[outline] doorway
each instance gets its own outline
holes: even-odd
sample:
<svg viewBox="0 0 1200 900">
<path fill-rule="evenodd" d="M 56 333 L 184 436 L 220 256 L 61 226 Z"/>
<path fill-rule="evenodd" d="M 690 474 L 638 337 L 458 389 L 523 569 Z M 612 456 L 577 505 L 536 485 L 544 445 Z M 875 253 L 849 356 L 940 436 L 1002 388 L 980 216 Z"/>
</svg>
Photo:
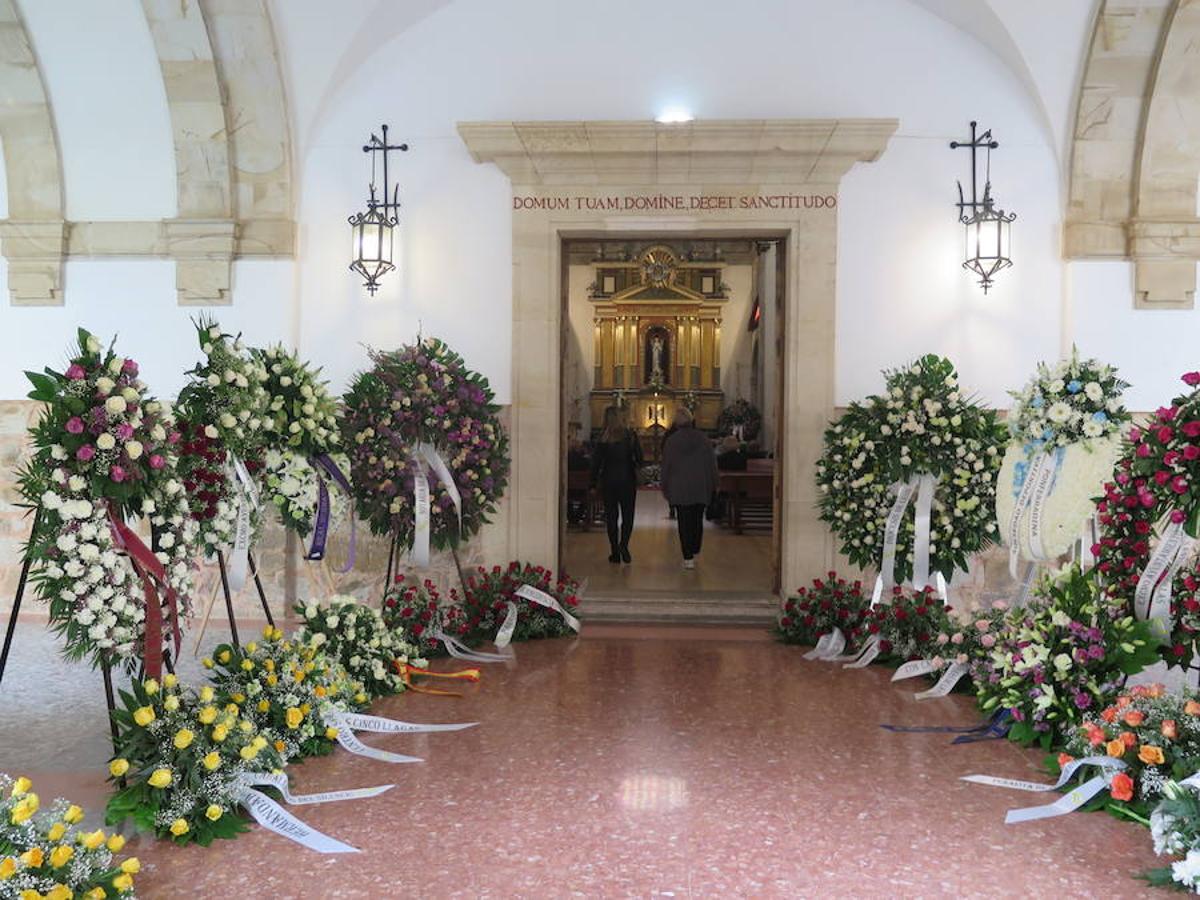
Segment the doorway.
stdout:
<svg viewBox="0 0 1200 900">
<path fill-rule="evenodd" d="M 784 412 L 783 398 L 786 240 L 779 236 L 669 233 L 561 237 L 562 300 L 560 369 L 561 419 L 565 426 L 560 456 L 560 565 L 574 576 L 588 581 L 590 598 L 692 602 L 766 599 L 780 590 Z M 684 565 L 677 515 L 660 491 L 664 452 L 681 409 L 709 444 L 718 466 L 716 492 L 704 512 L 702 545 L 691 566 Z M 630 450 L 639 457 L 629 563 L 614 562 L 607 526 L 606 492 L 595 476 L 605 414 L 615 409 L 631 432 Z"/>
</svg>

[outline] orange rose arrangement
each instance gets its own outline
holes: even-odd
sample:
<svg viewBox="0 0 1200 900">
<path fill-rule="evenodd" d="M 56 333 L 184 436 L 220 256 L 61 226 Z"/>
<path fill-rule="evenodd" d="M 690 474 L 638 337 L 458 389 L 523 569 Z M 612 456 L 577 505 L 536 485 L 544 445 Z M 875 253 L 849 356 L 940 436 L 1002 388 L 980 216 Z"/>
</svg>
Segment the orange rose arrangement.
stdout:
<svg viewBox="0 0 1200 900">
<path fill-rule="evenodd" d="M 1188 776 L 1200 769 L 1200 701 L 1195 693 L 1168 693 L 1162 684 L 1138 685 L 1119 695 L 1112 704 L 1085 719 L 1068 737 L 1064 753 L 1058 756 L 1060 767 L 1073 759 L 1091 756 L 1106 756 L 1121 760 L 1127 768 L 1113 776 L 1109 791 L 1109 803 L 1142 807 L 1159 798 L 1168 781 Z"/>
</svg>

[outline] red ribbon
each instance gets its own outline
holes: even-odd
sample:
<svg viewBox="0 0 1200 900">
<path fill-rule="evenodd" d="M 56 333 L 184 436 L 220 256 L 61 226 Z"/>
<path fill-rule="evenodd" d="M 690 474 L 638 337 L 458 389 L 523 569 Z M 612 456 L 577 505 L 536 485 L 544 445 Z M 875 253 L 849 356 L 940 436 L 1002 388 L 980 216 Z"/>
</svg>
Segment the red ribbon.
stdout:
<svg viewBox="0 0 1200 900">
<path fill-rule="evenodd" d="M 127 552 L 137 574 L 141 579 L 145 597 L 144 650 L 143 660 L 146 678 L 158 679 L 161 675 L 163 659 L 162 654 L 162 612 L 155 581 L 162 587 L 170 610 L 172 632 L 176 658 L 178 658 L 181 645 L 181 636 L 178 619 L 178 607 L 176 593 L 169 585 L 165 568 L 155 555 L 109 505 L 109 518 L 116 544 Z"/>
</svg>

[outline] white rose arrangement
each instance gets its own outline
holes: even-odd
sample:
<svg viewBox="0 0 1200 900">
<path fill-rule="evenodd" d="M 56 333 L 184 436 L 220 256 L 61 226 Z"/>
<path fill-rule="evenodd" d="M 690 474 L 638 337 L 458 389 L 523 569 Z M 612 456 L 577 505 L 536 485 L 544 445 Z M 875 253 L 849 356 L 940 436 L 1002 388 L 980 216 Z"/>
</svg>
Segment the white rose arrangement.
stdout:
<svg viewBox="0 0 1200 900">
<path fill-rule="evenodd" d="M 343 666 L 351 678 L 360 683 L 370 696 L 395 694 L 406 690 L 401 668 L 406 665 L 421 668 L 428 664 L 401 628 L 388 628 L 379 610 L 363 605 L 353 596 L 335 595 L 322 603 L 312 602 L 297 604 L 295 608 L 301 619 L 300 628 L 294 637 L 295 642 L 317 648 Z"/>
</svg>

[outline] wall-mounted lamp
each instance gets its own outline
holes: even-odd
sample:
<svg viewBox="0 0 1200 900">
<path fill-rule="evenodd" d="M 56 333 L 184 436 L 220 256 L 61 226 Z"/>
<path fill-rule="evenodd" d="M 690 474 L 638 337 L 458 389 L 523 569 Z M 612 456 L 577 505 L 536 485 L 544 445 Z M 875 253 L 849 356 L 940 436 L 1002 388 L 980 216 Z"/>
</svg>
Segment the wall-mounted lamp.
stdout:
<svg viewBox="0 0 1200 900">
<path fill-rule="evenodd" d="M 971 142 L 951 141 L 950 149 L 969 148 L 971 152 L 971 201 L 965 200 L 962 182 L 958 182 L 959 200 L 956 205 L 959 211 L 959 220 L 965 229 L 965 255 L 963 267 L 979 276 L 985 295 L 992 285 L 994 276 L 1011 265 L 1011 224 L 1017 215 L 995 207 L 990 185 L 990 152 L 999 146 L 989 130 L 977 136 L 977 122 L 971 121 Z M 984 185 L 982 197 L 978 194 L 979 175 L 977 157 L 980 148 L 986 151 L 983 179 Z"/>
<path fill-rule="evenodd" d="M 389 145 L 387 141 L 388 127 L 385 123 L 382 127 L 382 139 L 371 133 L 369 144 L 363 145 L 363 152 L 371 154 L 371 176 L 367 209 L 350 217 L 348 221 L 352 227 L 352 261 L 349 268 L 364 278 L 364 285 L 372 295 L 378 290 L 380 277 L 395 268 L 393 261 L 394 243 L 393 234 L 398 222 L 398 185 L 390 185 L 388 174 L 388 153 L 394 150 L 403 152 L 408 150 L 408 144 Z M 383 185 L 383 201 L 377 200 L 376 183 L 376 154 L 382 152 Z"/>
</svg>

